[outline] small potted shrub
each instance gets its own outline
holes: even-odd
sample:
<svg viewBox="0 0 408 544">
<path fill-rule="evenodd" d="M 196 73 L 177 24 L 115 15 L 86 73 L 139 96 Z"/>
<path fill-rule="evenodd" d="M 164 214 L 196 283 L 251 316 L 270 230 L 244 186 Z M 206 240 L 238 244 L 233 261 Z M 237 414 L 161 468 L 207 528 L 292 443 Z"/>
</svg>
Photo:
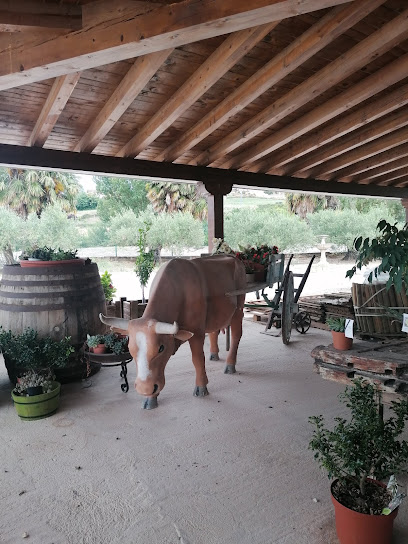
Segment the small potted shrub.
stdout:
<svg viewBox="0 0 408 544">
<path fill-rule="evenodd" d="M 329 317 L 326 319 L 326 323 L 329 329 L 332 333 L 333 345 L 335 349 L 340 350 L 350 350 L 352 347 L 353 339 L 345 336 L 346 318 L 342 317 L 334 318 L 336 317 Z"/>
<path fill-rule="evenodd" d="M 335 478 L 331 486 L 332 501 L 335 509 L 337 535 L 341 544 L 391 544 L 393 523 L 398 511 L 398 506 L 404 495 L 399 493 L 395 485 L 393 494 L 382 481 L 398 474 L 407 472 L 408 462 L 408 442 L 399 439 L 408 418 L 408 401 L 393 402 L 390 409 L 394 415 L 385 420 L 381 394 L 373 384 L 357 379 L 338 397 L 351 411 L 351 417 L 349 421 L 339 417 L 335 418 L 336 424 L 333 430 L 325 429 L 323 415 L 308 418 L 314 429 L 309 448 L 315 452 L 315 458 L 328 473 L 329 478 Z"/>
<path fill-rule="evenodd" d="M 89 335 L 88 333 L 87 337 L 87 341 L 86 342 L 91 352 L 92 352 L 96 354 L 101 354 L 106 352 L 105 340 L 104 335 Z"/>
<path fill-rule="evenodd" d="M 85 261 L 77 257 L 77 250 L 63 250 L 60 248 L 56 249 L 45 246 L 43 247 L 32 247 L 24 250 L 20 257 L 20 266 L 23 267 L 52 266 L 68 264 L 84 265 Z"/>
<path fill-rule="evenodd" d="M 23 419 L 37 419 L 49 416 L 57 410 L 59 403 L 60 383 L 55 380 L 54 369 L 66 366 L 71 355 L 74 351 L 69 336 L 57 342 L 50 337 L 40 338 L 37 331 L 29 328 L 21 334 L 15 334 L 10 331 L 6 331 L 0 327 L 0 350 L 4 356 L 10 377 L 15 379 L 16 383 L 12 392 L 12 396 L 18 415 Z"/>
</svg>

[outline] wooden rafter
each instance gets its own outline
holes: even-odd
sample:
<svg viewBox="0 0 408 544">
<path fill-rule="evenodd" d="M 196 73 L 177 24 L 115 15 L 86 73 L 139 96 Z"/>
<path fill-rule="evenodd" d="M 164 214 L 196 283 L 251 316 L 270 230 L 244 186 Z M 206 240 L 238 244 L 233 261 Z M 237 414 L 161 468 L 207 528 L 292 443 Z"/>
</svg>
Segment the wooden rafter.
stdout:
<svg viewBox="0 0 408 544">
<path fill-rule="evenodd" d="M 168 161 L 173 161 L 192 148 L 267 90 L 285 77 L 320 50 L 360 20 L 382 2 L 377 0 L 374 4 L 371 0 L 365 0 L 345 7 L 334 9 L 319 21 L 252 76 L 193 126 L 183 134 L 179 140 L 170 146 L 157 156 L 155 160 Z"/>
<path fill-rule="evenodd" d="M 87 130 L 75 148 L 77 152 L 82 151 L 91 152 L 105 136 L 128 108 L 173 50 L 171 49 L 150 54 L 142 57 L 138 57 L 127 73 L 97 116 L 94 121 Z"/>
<path fill-rule="evenodd" d="M 342 169 L 341 178 L 343 182 L 353 182 L 355 177 L 359 175 L 368 176 L 370 175 L 370 170 L 387 164 L 399 158 L 408 157 L 408 144 L 403 143 L 401 144 L 386 150 L 352 164 L 349 166 Z"/>
<path fill-rule="evenodd" d="M 395 111 L 379 120 L 375 123 L 370 123 L 346 135 L 339 139 L 327 144 L 320 149 L 320 153 L 314 152 L 314 155 L 319 155 L 319 164 L 331 160 L 351 150 L 359 147 L 408 125 L 408 108 L 403 108 Z M 295 172 L 296 175 L 302 171 L 309 170 L 305 167 L 303 168 L 298 168 Z"/>
<path fill-rule="evenodd" d="M 26 145 L 33 146 L 38 146 L 42 147 L 45 143 L 74 89 L 80 77 L 81 73 L 74 73 L 56 78 L 34 128 Z"/>
<path fill-rule="evenodd" d="M 18 13 L 11 11 L 6 11 L 2 10 L 0 5 L 0 32 L 20 32 L 24 30 L 30 30 L 54 28 L 60 28 L 64 29 L 77 30 L 82 27 L 82 20 L 81 16 L 65 16 L 48 14 L 26 13 Z"/>
<path fill-rule="evenodd" d="M 252 48 L 268 34 L 279 22 L 268 23 L 268 24 L 234 33 L 228 37 L 223 42 L 214 52 L 176 92 L 117 154 L 117 156 L 136 156 L 152 142 L 195 102 Z"/>
<path fill-rule="evenodd" d="M 301 139 L 295 139 L 283 149 L 264 159 L 261 163 L 257 163 L 257 170 L 264 171 L 279 168 L 282 173 L 291 174 L 313 166 L 319 162 L 321 147 L 379 118 L 399 108 L 408 104 L 408 84 L 407 84 L 363 106 L 352 113 L 318 129 L 314 130 Z M 315 155 L 317 162 L 313 164 L 312 151 L 318 150 Z M 381 71 L 379 81 L 383 81 L 383 75 Z M 326 104 L 331 103 L 330 99 Z"/>
<path fill-rule="evenodd" d="M 363 182 L 370 183 L 376 182 L 376 178 L 382 175 L 388 174 L 400 168 L 408 166 L 408 156 L 404 157 L 400 157 L 398 160 L 390 162 L 374 168 L 355 176 L 351 179 L 347 179 L 346 181 L 351 181 L 359 183 Z"/>
<path fill-rule="evenodd" d="M 71 33 L 63 37 L 45 41 L 26 50 L 22 49 L 0 54 L 0 90 L 30 83 L 127 59 L 205 39 L 230 33 L 316 10 L 349 2 L 346 0 L 305 0 L 295 6 L 292 0 L 248 0 L 224 0 L 218 3 L 211 0 L 185 0 L 184 2 L 156 8 L 139 16 L 130 18 L 124 14 L 121 18 Z"/>
<path fill-rule="evenodd" d="M 408 138 L 408 128 L 404 127 L 381 138 L 352 150 L 322 164 L 304 173 L 308 177 L 312 177 L 316 176 L 320 179 L 340 179 L 344 174 L 343 169 L 352 164 L 357 163 L 362 160 L 375 155 L 378 153 L 405 143 Z"/>
<path fill-rule="evenodd" d="M 230 134 L 204 152 L 194 162 L 203 165 L 213 164 L 219 158 L 244 144 L 294 111 L 358 70 L 405 39 L 408 35 L 408 9 L 332 62 L 274 103 L 260 112 Z M 269 144 L 263 140 L 256 145 L 227 161 L 223 166 L 230 168 L 236 168 L 250 164 L 268 154 L 271 150 Z"/>
<path fill-rule="evenodd" d="M 401 178 L 405 178 L 404 179 L 408 176 L 408 167 L 404 167 L 379 177 L 376 181 L 376 184 L 380 186 L 387 186 L 393 183 L 390 182 L 395 182 L 395 180 L 399 180 L 400 182 Z"/>
</svg>

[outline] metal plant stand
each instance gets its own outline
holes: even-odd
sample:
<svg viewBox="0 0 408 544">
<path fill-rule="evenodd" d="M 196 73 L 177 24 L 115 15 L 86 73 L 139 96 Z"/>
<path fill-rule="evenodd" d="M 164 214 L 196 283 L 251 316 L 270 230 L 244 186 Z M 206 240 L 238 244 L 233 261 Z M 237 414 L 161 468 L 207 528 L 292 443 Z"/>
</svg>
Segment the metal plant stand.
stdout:
<svg viewBox="0 0 408 544">
<path fill-rule="evenodd" d="M 91 364 L 97 365 L 101 367 L 114 367 L 121 366 L 120 377 L 123 378 L 125 383 L 122 383 L 121 386 L 122 391 L 126 393 L 129 389 L 129 385 L 127 377 L 127 364 L 132 361 L 132 357 L 129 352 L 125 352 L 118 355 L 112 353 L 104 354 L 96 354 L 92 352 L 86 351 L 85 356 Z"/>
</svg>

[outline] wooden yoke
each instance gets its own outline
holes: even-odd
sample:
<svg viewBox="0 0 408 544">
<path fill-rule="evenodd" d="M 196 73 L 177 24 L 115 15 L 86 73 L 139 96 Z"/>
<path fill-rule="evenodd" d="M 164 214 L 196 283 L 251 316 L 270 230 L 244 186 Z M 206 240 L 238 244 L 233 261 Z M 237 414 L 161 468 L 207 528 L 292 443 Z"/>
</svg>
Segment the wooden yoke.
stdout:
<svg viewBox="0 0 408 544">
<path fill-rule="evenodd" d="M 223 197 L 231 192 L 233 183 L 228 182 L 206 181 L 203 183 L 205 190 L 202 186 L 202 191 L 207 200 L 208 212 L 208 250 L 210 254 L 213 249 L 213 238 L 224 238 L 224 220 Z"/>
</svg>

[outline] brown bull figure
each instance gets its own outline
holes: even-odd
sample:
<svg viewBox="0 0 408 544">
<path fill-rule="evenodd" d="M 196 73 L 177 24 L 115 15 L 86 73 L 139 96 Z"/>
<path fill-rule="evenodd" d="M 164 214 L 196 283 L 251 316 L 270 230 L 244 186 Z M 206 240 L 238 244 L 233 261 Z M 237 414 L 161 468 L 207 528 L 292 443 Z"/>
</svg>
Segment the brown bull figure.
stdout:
<svg viewBox="0 0 408 544">
<path fill-rule="evenodd" d="M 245 295 L 225 295 L 230 292 L 243 289 L 246 283 L 245 268 L 241 261 L 231 256 L 217 255 L 190 260 L 173 259 L 159 269 L 150 291 L 149 301 L 141 318 L 130 320 L 100 316 L 102 322 L 129 335 L 129 350 L 136 363 L 138 373 L 135 385 L 137 392 L 146 397 L 143 407 L 149 409 L 157 407 L 157 397 L 165 384 L 165 367 L 169 359 L 184 341 L 189 341 L 196 373 L 195 396 L 204 396 L 208 394 L 207 386 L 208 380 L 205 369 L 204 342 L 206 333 L 209 333 L 211 358 L 218 359 L 218 331 L 230 325 L 231 331 L 231 343 L 227 358 L 225 373 L 234 373 L 239 342 L 242 334 L 242 323 Z"/>
</svg>

